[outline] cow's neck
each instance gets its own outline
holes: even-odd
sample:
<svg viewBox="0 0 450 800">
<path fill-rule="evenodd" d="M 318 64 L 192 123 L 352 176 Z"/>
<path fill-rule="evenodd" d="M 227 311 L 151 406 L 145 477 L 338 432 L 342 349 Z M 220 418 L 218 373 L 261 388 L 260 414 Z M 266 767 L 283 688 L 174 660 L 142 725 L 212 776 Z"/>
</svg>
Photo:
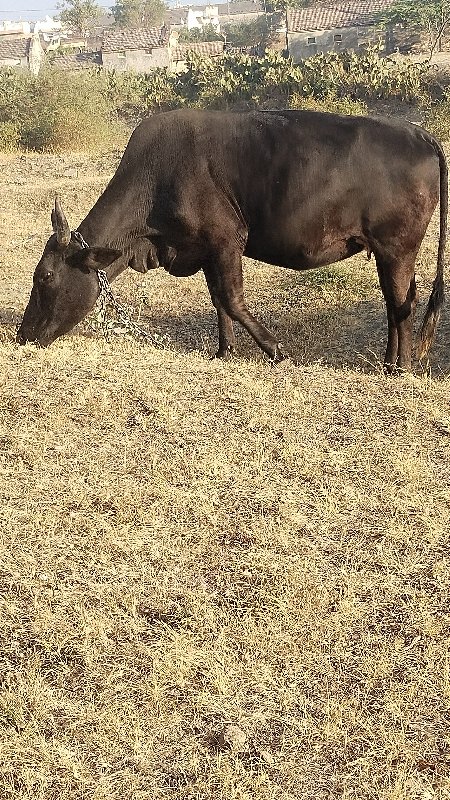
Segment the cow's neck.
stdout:
<svg viewBox="0 0 450 800">
<path fill-rule="evenodd" d="M 78 229 L 90 247 L 105 247 L 113 249 L 125 250 L 131 246 L 135 240 L 149 233 L 145 220 L 145 215 L 139 207 L 136 197 L 127 198 L 127 190 L 115 191 L 110 185 L 101 196 L 88 214 L 78 227 Z M 122 268 L 118 262 L 112 270 L 108 270 L 109 278 L 114 277 L 125 269 L 126 264 Z M 115 273 L 110 275 L 110 271 Z"/>
</svg>

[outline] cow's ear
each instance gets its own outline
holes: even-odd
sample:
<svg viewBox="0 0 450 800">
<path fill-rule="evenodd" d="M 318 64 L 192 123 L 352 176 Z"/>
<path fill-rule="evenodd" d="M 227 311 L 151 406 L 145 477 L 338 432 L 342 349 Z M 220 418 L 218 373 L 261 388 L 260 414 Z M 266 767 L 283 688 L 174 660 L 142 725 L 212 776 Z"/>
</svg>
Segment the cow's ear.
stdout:
<svg viewBox="0 0 450 800">
<path fill-rule="evenodd" d="M 108 266 L 122 255 L 122 251 L 113 249 L 99 247 L 99 248 L 94 247 L 80 250 L 72 257 L 71 261 L 72 265 L 77 267 L 87 272 L 91 270 L 95 270 L 102 269 Z"/>
</svg>

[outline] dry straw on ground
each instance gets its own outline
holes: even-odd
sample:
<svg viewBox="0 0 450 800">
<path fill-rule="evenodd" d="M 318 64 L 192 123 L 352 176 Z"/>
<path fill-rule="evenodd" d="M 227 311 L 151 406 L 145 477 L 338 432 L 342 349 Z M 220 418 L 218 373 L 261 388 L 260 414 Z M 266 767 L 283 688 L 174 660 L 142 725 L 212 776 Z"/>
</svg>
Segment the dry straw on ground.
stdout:
<svg viewBox="0 0 450 800">
<path fill-rule="evenodd" d="M 450 345 L 448 312 L 444 315 L 433 356 L 433 377 L 384 378 L 380 369 L 386 322 L 374 266 L 359 258 L 329 270 L 301 275 L 248 263 L 246 279 L 249 304 L 283 339 L 299 364 L 271 368 L 246 335 L 239 335 L 239 356 L 227 365 L 208 359 L 215 346 L 215 318 L 201 277 L 176 282 L 163 273 L 124 276 L 115 284 L 121 299 L 141 309 L 142 324 L 170 340 L 161 350 L 120 336 L 108 343 L 85 326 L 45 351 L 13 344 L 14 327 L 28 298 L 32 271 L 49 232 L 51 203 L 57 189 L 74 226 L 85 215 L 113 170 L 113 159 L 2 157 L 0 313 L 0 505 L 1 511 L 0 800 L 325 800 L 443 800 L 450 797 L 449 552 L 450 490 Z M 435 270 L 437 235 L 434 222 L 419 259 L 422 291 L 426 296 Z"/>
</svg>

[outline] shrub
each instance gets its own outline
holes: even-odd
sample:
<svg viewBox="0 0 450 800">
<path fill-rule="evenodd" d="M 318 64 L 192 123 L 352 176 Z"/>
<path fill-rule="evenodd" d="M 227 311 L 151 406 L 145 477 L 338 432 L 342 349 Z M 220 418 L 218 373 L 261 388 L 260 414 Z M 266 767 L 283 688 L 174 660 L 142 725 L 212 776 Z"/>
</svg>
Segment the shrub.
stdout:
<svg viewBox="0 0 450 800">
<path fill-rule="evenodd" d="M 422 122 L 428 131 L 442 141 L 450 141 L 450 88 L 446 89 L 444 99 L 438 103 L 433 103 L 428 99 L 422 104 L 421 111 Z"/>
<path fill-rule="evenodd" d="M 377 100 L 396 99 L 403 101 L 418 102 L 425 92 L 426 80 L 426 66 L 379 57 L 378 48 L 372 48 L 362 55 L 348 52 L 318 54 L 297 64 L 276 52 L 268 51 L 260 59 L 244 55 L 226 54 L 220 59 L 203 59 L 193 55 L 188 57 L 186 71 L 173 80 L 172 88 L 181 102 L 200 107 L 221 108 L 240 107 L 277 107 L 290 105 L 292 96 L 326 100 L 332 97 L 368 102 Z"/>
<path fill-rule="evenodd" d="M 110 146 L 123 131 L 107 99 L 105 79 L 93 71 L 78 73 L 63 72 L 49 68 L 36 77 L 25 73 L 0 70 L 0 122 L 7 131 L 17 130 L 16 144 L 30 150 L 64 150 L 68 148 L 92 150 Z"/>
<path fill-rule="evenodd" d="M 43 121 L 47 137 L 36 149 L 46 149 L 63 150 L 69 147 L 76 149 L 97 150 L 112 145 L 119 137 L 123 136 L 123 126 L 119 125 L 116 115 L 107 97 L 105 79 L 103 75 L 91 70 L 80 73 L 61 72 L 57 70 L 49 70 L 38 78 L 36 86 L 39 95 L 34 98 L 32 109 L 35 115 L 37 136 Z M 46 114 L 42 121 L 42 108 Z"/>
<path fill-rule="evenodd" d="M 80 73 L 59 71 L 50 67 L 35 77 L 26 72 L 0 68 L 0 147 L 10 149 L 16 146 L 37 150 L 96 149 L 120 145 L 130 130 L 125 129 L 153 112 L 184 106 L 218 109 L 261 108 L 306 108 L 349 114 L 365 114 L 369 103 L 391 100 L 421 104 L 428 113 L 432 128 L 442 138 L 447 138 L 449 133 L 446 121 L 450 107 L 450 94 L 441 106 L 431 108 L 427 67 L 395 59 L 380 58 L 377 48 L 369 48 L 363 55 L 347 52 L 318 54 L 296 65 L 276 51 L 268 51 L 261 57 L 227 53 L 217 59 L 201 58 L 191 53 L 187 57 L 187 70 L 180 74 L 173 74 L 163 68 L 148 74 L 87 71 Z"/>
<path fill-rule="evenodd" d="M 116 114 L 128 122 L 135 124 L 144 117 L 156 110 L 168 110 L 177 106 L 181 102 L 174 91 L 174 77 L 166 69 L 160 68 L 148 74 L 129 72 L 120 73 L 108 72 L 104 75 L 106 96 Z"/>
<path fill-rule="evenodd" d="M 338 97 L 334 94 L 330 94 L 322 98 L 307 97 L 294 93 L 289 100 L 289 108 L 303 110 L 307 110 L 322 111 L 340 114 L 351 115 L 364 115 L 368 113 L 368 107 L 363 101 L 357 100 L 353 100 L 348 97 Z"/>
<path fill-rule="evenodd" d="M 0 151 L 6 151 L 15 150 L 18 148 L 20 137 L 18 125 L 10 121 L 0 122 Z"/>
</svg>

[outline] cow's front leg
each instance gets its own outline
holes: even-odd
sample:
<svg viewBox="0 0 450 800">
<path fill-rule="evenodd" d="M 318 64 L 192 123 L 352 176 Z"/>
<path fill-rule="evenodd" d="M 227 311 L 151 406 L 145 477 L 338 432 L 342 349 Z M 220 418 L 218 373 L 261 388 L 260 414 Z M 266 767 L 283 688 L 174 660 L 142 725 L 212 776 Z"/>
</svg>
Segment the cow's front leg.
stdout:
<svg viewBox="0 0 450 800">
<path fill-rule="evenodd" d="M 218 319 L 219 343 L 219 348 L 215 355 L 216 358 L 229 359 L 235 350 L 236 341 L 234 332 L 232 319 L 228 315 L 220 304 L 216 307 Z"/>
<path fill-rule="evenodd" d="M 233 250 L 222 250 L 205 273 L 212 297 L 215 296 L 219 305 L 229 318 L 240 323 L 252 336 L 263 351 L 267 353 L 274 363 L 278 363 L 286 357 L 282 350 L 282 346 L 268 329 L 263 325 L 251 314 L 246 305 L 243 292 L 242 259 L 241 254 Z M 220 315 L 219 317 L 219 333 L 220 331 Z"/>
<path fill-rule="evenodd" d="M 209 274 L 205 273 L 205 277 L 213 304 L 217 311 L 219 340 L 219 347 L 214 357 L 228 360 L 235 350 L 236 341 L 233 326 L 232 320 L 222 306 L 217 296 L 214 283 Z"/>
</svg>

